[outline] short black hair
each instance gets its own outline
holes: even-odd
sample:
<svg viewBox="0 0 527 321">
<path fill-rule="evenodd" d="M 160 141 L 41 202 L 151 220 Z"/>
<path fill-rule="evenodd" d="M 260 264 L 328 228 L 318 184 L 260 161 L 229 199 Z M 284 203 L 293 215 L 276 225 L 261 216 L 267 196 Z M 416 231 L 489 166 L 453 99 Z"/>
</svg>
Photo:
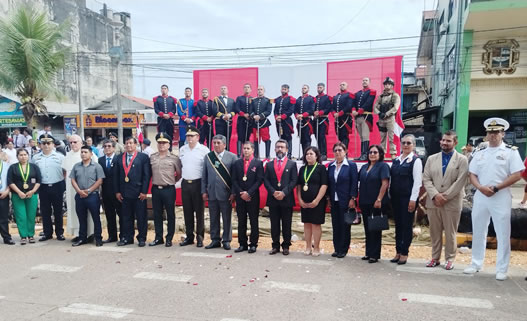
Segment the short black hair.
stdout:
<svg viewBox="0 0 527 321">
<path fill-rule="evenodd" d="M 16 156 L 18 157 L 20 153 L 24 152 L 29 155 L 26 149 L 24 148 L 18 148 L 16 151 Z"/>
<path fill-rule="evenodd" d="M 83 150 L 88 150 L 89 152 L 93 152 L 92 151 L 91 147 L 87 145 L 83 145 L 82 147 L 81 145 L 81 150 L 85 149 Z"/>
<path fill-rule="evenodd" d="M 379 145 L 370 145 L 368 149 L 368 155 L 372 148 L 377 148 L 377 149 L 379 153 L 379 162 L 383 162 L 384 160 L 385 152 L 383 148 Z M 368 156 L 368 165 L 372 164 L 371 163 L 371 162 Z"/>
<path fill-rule="evenodd" d="M 287 149 L 289 149 L 289 145 L 287 141 L 283 139 L 280 139 L 276 141 L 275 144 L 275 148 L 278 143 L 283 143 L 285 144 Z"/>
<path fill-rule="evenodd" d="M 289 89 L 291 87 L 287 84 L 284 84 L 280 87 Z"/>
<path fill-rule="evenodd" d="M 251 146 L 252 149 L 255 150 L 255 146 L 253 142 L 249 141 L 245 141 L 243 144 L 243 145 L 247 145 Z"/>
<path fill-rule="evenodd" d="M 161 88 L 166 87 L 168 89 L 170 88 L 165 84 L 163 84 L 162 86 L 161 84 Z"/>
<path fill-rule="evenodd" d="M 457 132 L 451 129 L 449 130 L 447 130 L 443 135 L 449 136 L 453 136 L 455 141 L 459 140 L 458 139 Z"/>
<path fill-rule="evenodd" d="M 191 91 L 193 90 L 189 87 L 186 87 L 185 90 L 189 90 Z"/>
<path fill-rule="evenodd" d="M 319 86 L 321 86 L 325 88 L 325 83 L 320 82 L 320 83 L 317 84 L 317 88 Z"/>
<path fill-rule="evenodd" d="M 125 143 L 130 140 L 134 140 L 132 141 L 136 144 L 138 143 L 137 138 L 132 136 L 127 136 L 129 137 L 126 137 L 124 141 Z"/>
<path fill-rule="evenodd" d="M 320 151 L 317 147 L 313 146 L 310 146 L 306 148 L 303 155 L 303 163 L 306 164 L 307 164 L 306 155 L 308 151 L 312 151 L 315 153 L 316 157 L 316 163 L 321 163 L 321 155 Z"/>
</svg>

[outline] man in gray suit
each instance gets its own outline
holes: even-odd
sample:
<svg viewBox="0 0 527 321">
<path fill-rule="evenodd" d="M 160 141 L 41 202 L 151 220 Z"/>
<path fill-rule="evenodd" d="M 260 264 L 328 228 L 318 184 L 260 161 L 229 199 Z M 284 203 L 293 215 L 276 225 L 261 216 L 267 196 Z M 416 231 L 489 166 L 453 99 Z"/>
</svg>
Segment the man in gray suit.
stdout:
<svg viewBox="0 0 527 321">
<path fill-rule="evenodd" d="M 208 201 L 210 218 L 210 232 L 212 242 L 204 248 L 209 249 L 220 247 L 222 240 L 224 250 L 231 250 L 230 243 L 232 239 L 232 227 L 231 222 L 232 206 L 231 204 L 235 196 L 231 191 L 232 183 L 231 175 L 233 166 L 238 157 L 234 154 L 225 150 L 226 146 L 226 137 L 222 135 L 215 135 L 212 140 L 214 150 L 209 153 L 205 156 L 201 186 L 201 191 L 204 202 Z M 223 234 L 220 238 L 220 212 L 223 223 Z"/>
<path fill-rule="evenodd" d="M 223 85 L 220 89 L 220 96 L 214 98 L 213 102 L 213 112 L 216 117 L 215 124 L 216 134 L 220 134 L 226 137 L 226 147 L 227 151 L 230 151 L 230 143 L 232 132 L 232 128 L 233 118 L 235 114 L 234 110 L 234 106 L 235 102 L 233 98 L 228 97 L 228 90 L 227 86 Z"/>
</svg>

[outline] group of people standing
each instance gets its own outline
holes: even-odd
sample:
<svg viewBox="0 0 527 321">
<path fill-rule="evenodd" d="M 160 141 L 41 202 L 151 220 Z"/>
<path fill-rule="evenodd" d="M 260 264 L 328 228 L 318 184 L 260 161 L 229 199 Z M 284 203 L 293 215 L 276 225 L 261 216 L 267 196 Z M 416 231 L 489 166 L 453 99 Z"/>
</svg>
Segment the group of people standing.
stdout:
<svg viewBox="0 0 527 321">
<path fill-rule="evenodd" d="M 237 155 L 241 158 L 243 142 L 250 141 L 255 144 L 255 157 L 259 158 L 259 146 L 262 141 L 265 146 L 265 160 L 270 161 L 271 143 L 269 129 L 271 125 L 271 115 L 274 120 L 279 138 L 285 140 L 289 144 L 288 158 L 292 158 L 292 140 L 295 130 L 292 117 L 297 120 L 296 127 L 302 152 L 311 145 L 311 136 L 314 135 L 323 160 L 327 160 L 327 146 L 326 137 L 330 126 L 328 116 L 333 114 L 335 131 L 339 140 L 348 147 L 354 123 L 361 140 L 361 154 L 356 160 L 367 161 L 367 150 L 373 125 L 373 114 L 380 116 L 377 125 L 381 135 L 381 145 L 385 146 L 389 142 L 391 158 L 396 159 L 396 149 L 393 139 L 396 114 L 400 106 L 400 96 L 394 92 L 394 81 L 388 77 L 383 81 L 384 91 L 377 97 L 376 91 L 370 88 L 370 79 L 366 76 L 362 81 L 362 89 L 354 93 L 348 91 L 348 84 L 344 82 L 339 83 L 339 91 L 333 98 L 325 93 L 326 87 L 324 83 L 317 84 L 317 96 L 309 96 L 309 85 L 302 85 L 302 96 L 295 98 L 289 94 L 290 87 L 286 84 L 281 86 L 281 95 L 274 99 L 265 98 L 265 86 L 258 85 L 256 97 L 251 96 L 252 88 L 248 83 L 243 86 L 243 94 L 235 99 L 228 97 L 228 86 L 221 86 L 219 96 L 211 98 L 208 88 L 201 89 L 201 99 L 195 101 L 191 98 L 192 92 L 191 88 L 185 88 L 185 97 L 179 100 L 168 95 L 168 85 L 161 85 L 161 95 L 153 98 L 155 112 L 158 116 L 158 130 L 174 137 L 174 122 L 179 122 L 179 147 L 185 144 L 187 127 L 191 125 L 196 127 L 200 134 L 200 143 L 212 148 L 212 138 L 217 134 L 226 137 L 228 150 L 233 132 L 237 133 Z M 237 126 L 233 129 L 233 120 L 237 115 Z"/>
</svg>

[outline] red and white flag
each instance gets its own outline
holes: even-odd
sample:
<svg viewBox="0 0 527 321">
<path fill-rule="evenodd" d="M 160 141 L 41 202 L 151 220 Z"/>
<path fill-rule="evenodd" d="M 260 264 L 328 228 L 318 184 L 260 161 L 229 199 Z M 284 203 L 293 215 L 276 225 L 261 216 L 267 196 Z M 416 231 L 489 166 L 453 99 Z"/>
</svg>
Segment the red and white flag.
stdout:
<svg viewBox="0 0 527 321">
<path fill-rule="evenodd" d="M 400 138 L 400 137 L 402 133 L 405 128 L 401 115 L 402 111 L 401 109 L 401 105 L 400 105 L 397 111 L 395 118 L 396 123 L 394 127 L 394 135 L 395 135 Z"/>
<path fill-rule="evenodd" d="M 139 116 L 137 114 L 136 116 L 136 136 L 140 144 L 141 143 L 142 143 L 144 138 L 143 135 L 140 124 Z"/>
</svg>

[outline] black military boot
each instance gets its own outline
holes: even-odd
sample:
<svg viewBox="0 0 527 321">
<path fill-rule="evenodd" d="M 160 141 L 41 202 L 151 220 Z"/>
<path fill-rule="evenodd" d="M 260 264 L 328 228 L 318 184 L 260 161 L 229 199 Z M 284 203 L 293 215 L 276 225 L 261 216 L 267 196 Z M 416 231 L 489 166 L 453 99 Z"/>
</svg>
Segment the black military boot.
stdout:
<svg viewBox="0 0 527 321">
<path fill-rule="evenodd" d="M 287 140 L 288 146 L 288 153 L 287 155 L 288 159 L 293 159 L 291 158 L 292 156 L 292 139 L 288 139 L 290 140 Z"/>
<path fill-rule="evenodd" d="M 365 141 L 361 143 L 362 151 L 361 155 L 359 159 L 361 161 L 367 161 L 368 159 L 368 155 L 369 141 Z"/>
<path fill-rule="evenodd" d="M 359 156 L 359 157 L 354 158 L 354 161 L 358 161 L 361 160 L 364 154 L 364 142 L 361 142 L 361 152 Z"/>
<path fill-rule="evenodd" d="M 270 159 L 271 140 L 270 142 L 270 140 L 266 141 L 265 142 L 265 152 L 266 158 L 269 162 Z"/>
<path fill-rule="evenodd" d="M 238 157 L 241 157 L 242 153 L 242 143 L 241 141 L 237 141 L 237 153 Z"/>
</svg>

